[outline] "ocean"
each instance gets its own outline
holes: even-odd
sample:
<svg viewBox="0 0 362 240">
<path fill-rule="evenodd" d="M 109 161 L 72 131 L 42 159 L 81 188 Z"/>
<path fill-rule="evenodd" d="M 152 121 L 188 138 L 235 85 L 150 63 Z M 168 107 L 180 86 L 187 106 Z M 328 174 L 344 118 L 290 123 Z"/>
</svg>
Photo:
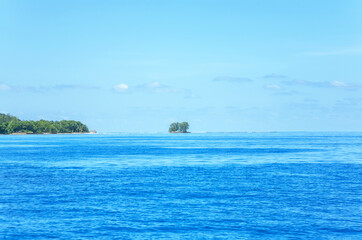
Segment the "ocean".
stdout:
<svg viewBox="0 0 362 240">
<path fill-rule="evenodd" d="M 276 132 L 272 133 L 219 133 L 191 134 L 98 134 L 68 135 L 0 135 L 0 239 L 7 239 L 304 239 L 362 239 L 362 133 L 340 133 Z"/>
</svg>

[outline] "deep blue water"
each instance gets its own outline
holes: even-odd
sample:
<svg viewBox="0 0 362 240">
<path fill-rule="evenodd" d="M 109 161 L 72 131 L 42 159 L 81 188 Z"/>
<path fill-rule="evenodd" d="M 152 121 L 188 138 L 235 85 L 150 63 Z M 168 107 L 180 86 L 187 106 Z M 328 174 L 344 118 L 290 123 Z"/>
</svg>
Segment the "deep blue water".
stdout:
<svg viewBox="0 0 362 240">
<path fill-rule="evenodd" d="M 0 239 L 46 239 L 50 238 L 69 239 L 287 239 L 362 239 L 362 133 L 266 133 L 236 134 L 176 134 L 132 135 L 127 134 L 101 135 L 48 135 L 0 136 Z"/>
</svg>

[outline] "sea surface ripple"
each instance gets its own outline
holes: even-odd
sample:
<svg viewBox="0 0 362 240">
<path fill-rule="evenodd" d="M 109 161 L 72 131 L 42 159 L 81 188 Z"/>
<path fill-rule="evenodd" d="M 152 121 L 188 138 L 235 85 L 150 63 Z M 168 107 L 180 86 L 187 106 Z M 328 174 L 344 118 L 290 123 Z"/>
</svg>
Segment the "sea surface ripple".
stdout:
<svg viewBox="0 0 362 240">
<path fill-rule="evenodd" d="M 362 133 L 291 133 L 154 134 L 43 135 L 0 136 L 0 239 L 6 239 L 189 239 L 357 239 L 362 237 Z"/>
</svg>

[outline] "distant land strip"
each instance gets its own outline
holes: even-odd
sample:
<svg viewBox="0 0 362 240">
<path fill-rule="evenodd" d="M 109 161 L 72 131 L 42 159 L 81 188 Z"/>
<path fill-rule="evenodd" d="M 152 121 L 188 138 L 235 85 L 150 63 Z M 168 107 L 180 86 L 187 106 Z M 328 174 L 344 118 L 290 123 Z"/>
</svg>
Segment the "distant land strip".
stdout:
<svg viewBox="0 0 362 240">
<path fill-rule="evenodd" d="M 89 131 L 88 127 L 84 124 L 79 121 L 70 120 L 54 121 L 41 120 L 35 121 L 31 120 L 29 121 L 25 120 L 21 120 L 18 118 L 9 114 L 5 114 L 1 113 L 0 116 L 0 134 L 11 134 L 15 135 L 30 134 L 65 134 L 88 133 L 96 133 L 96 130 Z"/>
</svg>

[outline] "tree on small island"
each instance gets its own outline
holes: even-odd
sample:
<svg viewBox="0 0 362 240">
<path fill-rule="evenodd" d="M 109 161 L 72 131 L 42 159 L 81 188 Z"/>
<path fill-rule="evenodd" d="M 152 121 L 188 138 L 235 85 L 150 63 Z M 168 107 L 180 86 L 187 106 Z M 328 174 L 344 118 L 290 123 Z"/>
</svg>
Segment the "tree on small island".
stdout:
<svg viewBox="0 0 362 240">
<path fill-rule="evenodd" d="M 187 131 L 189 128 L 189 123 L 187 122 L 178 123 L 180 122 L 173 122 L 175 123 L 171 123 L 169 128 L 169 132 L 172 133 L 188 133 L 188 131 Z"/>
<path fill-rule="evenodd" d="M 80 122 L 72 120 L 52 121 L 41 120 L 37 121 L 27 121 L 21 120 L 16 117 L 12 116 L 8 114 L 0 114 L 0 134 L 15 134 L 13 133 L 22 134 L 20 133 L 27 134 L 31 133 L 35 134 L 50 133 L 50 134 L 63 133 L 88 133 L 89 131 L 87 126 Z"/>
</svg>

